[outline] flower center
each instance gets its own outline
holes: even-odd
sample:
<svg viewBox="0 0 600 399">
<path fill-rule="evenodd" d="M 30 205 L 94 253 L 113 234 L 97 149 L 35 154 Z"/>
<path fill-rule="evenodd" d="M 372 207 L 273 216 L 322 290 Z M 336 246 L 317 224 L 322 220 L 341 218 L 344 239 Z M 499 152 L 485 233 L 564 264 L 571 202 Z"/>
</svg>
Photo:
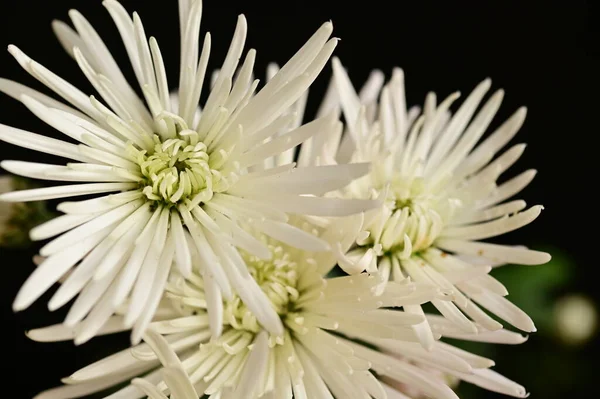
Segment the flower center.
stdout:
<svg viewBox="0 0 600 399">
<path fill-rule="evenodd" d="M 368 230 L 370 234 L 366 243 L 375 247 L 379 255 L 394 252 L 401 258 L 406 258 L 431 246 L 442 230 L 447 216 L 451 209 L 456 207 L 455 200 L 439 195 L 428 188 L 423 178 L 407 178 L 403 176 L 396 176 L 391 182 L 382 213 L 381 219 L 372 223 Z"/>
<path fill-rule="evenodd" d="M 179 138 L 173 138 L 161 141 L 158 135 L 154 135 L 155 144 L 152 152 L 140 151 L 135 150 L 137 162 L 144 178 L 142 182 L 143 192 L 148 199 L 159 202 L 165 205 L 172 205 L 189 200 L 196 202 L 205 202 L 212 198 L 213 193 L 221 177 L 219 172 L 211 167 L 211 161 L 206 146 L 203 142 L 191 143 L 190 141 Z"/>
<path fill-rule="evenodd" d="M 298 279 L 297 263 L 292 258 L 280 245 L 268 245 L 273 257 L 267 261 L 246 253 L 241 253 L 251 274 L 268 298 L 278 314 L 283 317 L 290 311 L 294 302 L 300 297 L 297 289 Z M 254 316 L 246 306 L 239 298 L 235 298 L 225 304 L 225 315 L 224 320 L 234 328 L 254 332 L 260 331 L 260 326 Z"/>
</svg>

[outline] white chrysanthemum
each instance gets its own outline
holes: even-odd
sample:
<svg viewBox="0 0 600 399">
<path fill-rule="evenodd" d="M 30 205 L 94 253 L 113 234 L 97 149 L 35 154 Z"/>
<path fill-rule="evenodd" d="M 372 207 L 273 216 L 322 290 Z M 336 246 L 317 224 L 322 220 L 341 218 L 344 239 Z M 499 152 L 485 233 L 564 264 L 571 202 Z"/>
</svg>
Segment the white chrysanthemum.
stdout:
<svg viewBox="0 0 600 399">
<path fill-rule="evenodd" d="M 365 218 L 365 230 L 347 255 L 338 250 L 340 266 L 350 273 L 378 270 L 385 278 L 400 281 L 407 277 L 453 291 L 453 302 L 432 301 L 433 305 L 446 317 L 467 332 L 476 332 L 477 324 L 492 331 L 503 327 L 478 307 L 477 303 L 521 330 L 535 331 L 534 324 L 528 316 L 504 297 L 507 293 L 505 287 L 487 273 L 499 262 L 534 265 L 548 262 L 549 254 L 518 247 L 493 244 L 479 241 L 517 229 L 533 221 L 541 212 L 542 206 L 534 206 L 524 211 L 526 204 L 521 200 L 506 201 L 527 185 L 535 175 L 535 170 L 529 170 L 501 184 L 496 184 L 498 177 L 520 157 L 525 146 L 519 143 L 494 159 L 494 157 L 518 131 L 525 117 L 525 108 L 520 109 L 476 147 L 500 105 L 504 93 L 500 89 L 476 112 L 483 97 L 490 87 L 490 80 L 482 81 L 452 117 L 448 109 L 459 93 L 452 94 L 437 106 L 435 94 L 428 94 L 421 117 L 417 108 L 406 112 L 403 72 L 396 68 L 389 83 L 384 86 L 382 73 L 374 72 L 359 96 L 354 90 L 346 72 L 338 60 L 334 59 L 335 85 L 347 125 L 345 137 L 329 140 L 321 158 L 323 163 L 372 162 L 372 173 L 350 184 L 342 193 L 347 198 L 385 197 L 385 206 L 368 212 Z M 434 340 L 425 324 L 420 330 L 423 341 L 427 347 Z M 407 306 L 404 310 L 417 314 L 423 313 L 420 306 Z M 335 107 L 335 98 L 328 106 Z"/>
<path fill-rule="evenodd" d="M 270 335 L 262 328 L 257 319 L 237 297 L 225 302 L 223 333 L 218 339 L 211 339 L 210 322 L 213 313 L 206 313 L 209 288 L 201 277 L 194 274 L 188 280 L 172 275 L 163 304 L 149 328 L 162 334 L 182 359 L 182 365 L 196 391 L 214 399 L 293 398 L 325 399 L 330 398 L 358 399 L 395 397 L 401 395 L 389 385 L 398 384 L 409 386 L 434 398 L 458 398 L 446 382 L 435 375 L 441 371 L 492 390 L 520 397 L 525 395 L 524 388 L 489 370 L 492 361 L 466 352 L 436 340 L 429 351 L 423 348 L 412 326 L 428 319 L 436 338 L 443 336 L 493 342 L 516 343 L 524 342 L 520 335 L 503 330 L 467 335 L 439 316 L 416 315 L 388 308 L 409 305 L 416 306 L 435 297 L 447 302 L 447 296 L 439 288 L 410 282 L 389 282 L 382 291 L 380 276 L 363 273 L 354 276 L 326 277 L 335 264 L 335 255 L 326 252 L 308 253 L 263 237 L 273 255 L 268 261 L 246 253 L 242 254 L 251 273 L 267 296 L 282 321 L 285 331 L 281 338 Z M 161 381 L 161 370 L 155 352 L 143 344 L 108 357 L 78 371 L 63 381 L 68 385 L 39 394 L 35 399 L 57 399 L 83 395 L 113 386 L 147 372 L 144 379 L 166 393 L 169 386 Z M 348 249 L 362 225 L 362 216 L 341 219 L 322 234 L 330 242 L 339 242 L 342 249 Z M 78 333 L 60 325 L 28 332 L 30 338 L 42 341 L 70 339 Z M 139 398 L 142 394 L 134 384 L 122 389 L 108 398 Z M 114 316 L 102 333 L 115 331 L 121 316 Z M 243 259 L 229 259 L 240 266 Z"/>
<path fill-rule="evenodd" d="M 333 216 L 348 215 L 373 206 L 374 202 L 348 201 L 315 197 L 329 190 L 338 189 L 369 170 L 367 165 L 295 169 L 292 160 L 294 147 L 316 133 L 337 127 L 334 113 L 301 126 L 305 92 L 331 56 L 337 41 L 330 38 L 332 23 L 325 23 L 285 66 L 281 68 L 257 94 L 252 72 L 256 51 L 250 50 L 238 68 L 246 36 L 246 19 L 240 15 L 230 47 L 199 118 L 197 112 L 211 46 L 208 33 L 201 47 L 198 40 L 202 7 L 201 1 L 180 1 L 181 55 L 178 106 L 172 106 L 161 52 L 154 38 L 147 39 L 141 20 L 135 12 L 132 19 L 117 1 L 107 0 L 103 3 L 114 19 L 145 97 L 141 100 L 127 82 L 101 38 L 83 16 L 74 10 L 69 13 L 77 31 L 58 21 L 53 27 L 65 49 L 71 54 L 106 105 L 69 84 L 13 46 L 8 49 L 25 70 L 65 100 L 70 106 L 15 82 L 0 79 L 0 90 L 19 100 L 38 117 L 73 140 L 69 143 L 0 124 L 0 140 L 75 161 L 64 166 L 16 161 L 2 161 L 2 168 L 27 177 L 80 183 L 2 194 L 0 201 L 28 201 L 103 194 L 96 198 L 58 204 L 58 209 L 66 214 L 30 231 L 35 241 L 59 236 L 42 247 L 40 254 L 47 257 L 22 287 L 14 303 L 14 310 L 24 310 L 69 270 L 74 270 L 48 303 L 52 311 L 79 295 L 68 315 L 65 324 L 73 326 L 85 318 L 77 343 L 91 338 L 118 307 L 127 306 L 124 323 L 134 329 L 134 341 L 139 340 L 155 309 L 147 304 L 161 294 L 173 258 L 184 277 L 192 274 L 191 247 L 195 247 L 202 256 L 196 267 L 209 289 L 208 305 L 218 320 L 222 297 L 231 299 L 237 292 L 271 333 L 282 333 L 282 325 L 253 280 L 243 280 L 243 265 L 233 266 L 223 258 L 238 258 L 237 246 L 265 259 L 270 256 L 267 248 L 240 228 L 240 223 L 252 223 L 255 228 L 276 239 L 310 250 L 326 250 L 328 246 L 287 224 L 287 213 Z M 279 153 L 280 167 L 272 168 L 265 161 Z"/>
</svg>

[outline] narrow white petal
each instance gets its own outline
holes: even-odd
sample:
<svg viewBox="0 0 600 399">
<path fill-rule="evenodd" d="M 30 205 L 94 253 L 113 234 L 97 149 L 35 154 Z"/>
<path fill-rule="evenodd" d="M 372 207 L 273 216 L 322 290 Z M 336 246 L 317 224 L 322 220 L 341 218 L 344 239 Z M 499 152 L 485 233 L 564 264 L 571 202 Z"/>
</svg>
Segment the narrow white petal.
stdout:
<svg viewBox="0 0 600 399">
<path fill-rule="evenodd" d="M 338 90 L 342 107 L 350 132 L 354 132 L 354 127 L 356 123 L 361 105 L 360 100 L 356 92 L 346 71 L 337 57 L 332 58 L 332 64 L 334 75 L 334 77 Z"/>
<path fill-rule="evenodd" d="M 455 221 L 452 222 L 452 224 L 460 225 L 488 221 L 523 210 L 526 206 L 526 202 L 522 200 L 515 200 L 510 202 L 497 205 L 493 207 L 469 213 Z"/>
<path fill-rule="evenodd" d="M 289 60 L 257 95 L 257 101 L 264 97 L 269 98 L 295 77 L 304 72 L 307 68 L 316 58 L 330 36 L 333 30 L 333 26 L 331 22 L 326 22 L 320 27 L 294 56 Z M 257 111 L 249 109 L 248 112 L 253 111 Z"/>
<path fill-rule="evenodd" d="M 113 282 L 107 291 L 94 307 L 86 318 L 81 324 L 74 341 L 75 345 L 80 345 L 87 342 L 97 334 L 116 311 L 117 307 L 112 304 L 112 300 L 117 291 L 119 278 L 117 278 L 115 282 Z"/>
<path fill-rule="evenodd" d="M 295 117 L 295 114 L 291 113 L 289 114 L 284 114 L 252 135 L 246 135 L 242 136 L 241 141 L 238 145 L 240 152 L 246 152 L 258 145 L 262 145 L 265 140 L 278 134 L 282 131 L 286 130 Z M 268 170 L 276 169 L 275 167 Z"/>
<path fill-rule="evenodd" d="M 435 341 L 433 334 L 429 325 L 428 321 L 425 319 L 422 323 L 412 326 L 421 344 L 424 348 L 428 350 L 432 349 Z M 406 305 L 402 307 L 408 313 L 420 315 L 424 315 L 421 305 Z"/>
<path fill-rule="evenodd" d="M 134 357 L 130 348 L 127 348 L 86 366 L 68 377 L 69 382 L 83 383 L 81 382 L 92 381 L 102 377 L 102 376 L 125 372 L 129 369 L 137 369 L 141 366 L 146 366 L 147 369 L 153 368 L 158 364 L 157 360 L 145 363 Z"/>
<path fill-rule="evenodd" d="M 217 283 L 208 273 L 204 277 L 204 286 L 210 325 L 212 336 L 214 340 L 221 336 L 223 327 L 223 308 L 221 292 Z"/>
<path fill-rule="evenodd" d="M 184 399 L 195 399 L 199 397 L 198 393 L 194 387 L 191 383 L 188 376 L 185 372 L 181 367 L 173 368 L 168 368 L 164 369 L 163 374 L 164 378 L 170 388 L 172 392 L 172 397 Z"/>
<path fill-rule="evenodd" d="M 283 335 L 283 327 L 280 316 L 276 313 L 270 301 L 258 285 L 255 279 L 250 275 L 244 262 L 237 250 L 226 243 L 220 243 L 215 241 L 215 237 L 208 235 L 213 247 L 223 261 L 223 266 L 233 287 L 238 295 L 267 331 L 278 336 Z"/>
<path fill-rule="evenodd" d="M 30 330 L 26 332 L 27 337 L 38 342 L 51 342 L 70 341 L 77 335 L 77 327 L 70 327 L 63 324 L 57 324 L 51 326 Z M 124 324 L 121 316 L 113 316 L 105 325 L 99 333 L 99 335 L 106 335 L 118 332 L 126 331 L 127 329 Z"/>
<path fill-rule="evenodd" d="M 87 20 L 80 13 L 75 10 L 71 10 L 69 14 L 81 38 L 93 59 L 97 65 L 98 70 L 120 88 L 125 100 L 139 111 L 141 111 L 141 117 L 150 122 L 150 116 L 143 104 L 128 83 L 110 52 L 98 34 Z"/>
<path fill-rule="evenodd" d="M 94 218 L 97 215 L 91 214 L 77 214 L 73 215 L 62 215 L 35 227 L 29 233 L 31 240 L 36 241 L 43 240 L 57 235 L 76 227 Z"/>
<path fill-rule="evenodd" d="M 247 23 L 244 15 L 239 15 L 233 37 L 225 59 L 221 68 L 214 86 L 216 88 L 221 87 L 222 83 L 227 80 L 231 81 L 236 68 L 241 57 L 247 34 Z M 211 109 L 209 105 L 218 93 L 214 89 L 207 100 L 205 108 L 205 113 L 208 111 L 207 119 L 203 114 L 197 129 L 202 134 L 206 128 L 205 122 L 206 123 L 210 122 L 211 117 L 210 113 L 215 111 L 216 109 Z"/>
<path fill-rule="evenodd" d="M 458 328 L 451 322 L 441 316 L 428 314 L 427 318 L 434 331 L 438 332 L 445 337 L 470 341 L 513 345 L 522 343 L 527 341 L 527 337 L 517 333 L 504 329 L 499 329 L 494 331 L 490 331 L 479 327 L 477 334 L 469 334 L 465 333 Z"/>
<path fill-rule="evenodd" d="M 49 242 L 40 249 L 40 255 L 47 256 L 68 248 L 100 230 L 119 222 L 131 214 L 136 210 L 143 205 L 143 201 L 139 199 L 123 205 L 96 217 L 88 222 Z"/>
<path fill-rule="evenodd" d="M 445 301 L 437 300 L 433 300 L 432 302 L 442 315 L 455 324 L 464 331 L 468 333 L 477 333 L 477 329 L 475 325 L 453 304 Z"/>
<path fill-rule="evenodd" d="M 460 375 L 461 379 L 479 386 L 488 390 L 519 398 L 525 398 L 529 396 L 524 387 L 514 382 L 492 370 L 484 369 L 473 370 L 473 373 L 469 375 Z"/>
<path fill-rule="evenodd" d="M 379 93 L 384 83 L 385 75 L 381 70 L 375 69 L 370 72 L 369 76 L 366 81 L 363 85 L 359 93 L 359 98 L 362 104 L 370 104 L 376 102 Z"/>
<path fill-rule="evenodd" d="M 238 395 L 242 393 L 249 394 L 253 394 L 258 384 L 258 382 L 262 380 L 262 376 L 266 369 L 269 351 L 268 340 L 268 335 L 265 331 L 261 331 L 256 337 L 253 342 L 251 351 L 245 365 L 234 393 Z"/>
<path fill-rule="evenodd" d="M 309 196 L 298 196 L 285 193 L 278 193 L 271 196 L 261 195 L 257 194 L 252 196 L 255 200 L 260 201 L 273 207 L 278 210 L 295 214 L 301 214 L 319 216 L 347 216 L 378 207 L 382 203 L 377 200 L 341 199 L 335 198 L 328 198 Z"/>
<path fill-rule="evenodd" d="M 40 266 L 36 268 L 23 285 L 19 291 L 13 303 L 13 310 L 18 311 L 23 310 L 28 307 L 55 283 L 64 274 L 82 258 L 96 245 L 104 238 L 110 228 L 106 228 L 95 233 L 81 241 L 80 245 L 65 250 L 47 258 Z"/>
<path fill-rule="evenodd" d="M 354 163 L 356 164 L 335 165 L 308 167 L 294 168 L 290 172 L 262 178 L 254 178 L 250 175 L 246 175 L 235 185 L 231 191 L 232 193 L 248 191 L 284 191 L 289 194 L 305 194 L 322 195 L 331 191 L 343 188 L 355 179 L 364 175 L 370 171 L 370 164 L 366 163 Z"/>
<path fill-rule="evenodd" d="M 159 222 L 161 215 L 165 212 L 162 208 L 158 208 L 153 212 L 152 216 L 135 242 L 135 247 L 131 256 L 125 265 L 114 289 L 114 293 L 111 299 L 111 305 L 115 308 L 119 307 L 130 293 L 147 256 L 149 256 L 149 251 L 153 243 L 155 236 L 162 236 L 163 231 L 158 231 Z"/>
<path fill-rule="evenodd" d="M 36 151 L 84 162 L 94 162 L 94 159 L 87 156 L 81 153 L 77 145 L 33 133 L 8 126 L 0 124 L 0 140 L 4 141 L 11 144 Z"/>
<path fill-rule="evenodd" d="M 412 399 L 399 391 L 394 388 L 393 388 L 388 385 L 382 383 L 382 385 L 385 391 L 388 398 L 389 399 Z"/>
<path fill-rule="evenodd" d="M 464 270 L 454 270 L 442 272 L 442 274 L 450 283 L 454 284 L 469 280 L 480 276 L 488 274 L 492 269 L 492 267 L 487 265 L 479 266 L 473 265 L 473 267 L 462 269 Z"/>
<path fill-rule="evenodd" d="M 30 97 L 50 108 L 58 109 L 88 121 L 90 120 L 86 115 L 75 109 L 42 93 L 16 82 L 2 78 L 0 78 L 0 90 L 14 99 L 20 102 L 23 95 Z"/>
<path fill-rule="evenodd" d="M 115 386 L 115 385 L 128 380 L 144 372 L 144 370 L 134 369 L 124 373 L 117 375 L 119 376 L 112 375 L 108 377 L 99 379 L 81 384 L 69 385 L 65 385 L 45 391 L 35 396 L 34 399 L 57 399 L 80 398 L 99 391 Z"/>
<path fill-rule="evenodd" d="M 488 222 L 471 225 L 467 226 L 453 227 L 447 229 L 442 233 L 442 237 L 455 237 L 468 240 L 479 240 L 497 236 L 520 228 L 534 221 L 541 213 L 543 207 L 538 205 L 531 208 L 526 211 L 518 213 L 514 215 Z"/>
<path fill-rule="evenodd" d="M 23 68 L 34 77 L 47 86 L 67 101 L 83 112 L 97 121 L 102 121 L 101 115 L 91 104 L 88 96 L 66 81 L 53 73 L 46 68 L 31 59 L 15 46 L 10 45 L 8 49 Z"/>
<path fill-rule="evenodd" d="M 265 244 L 243 229 L 234 221 L 233 221 L 226 216 L 218 212 L 208 209 L 209 213 L 215 220 L 217 222 L 224 233 L 231 237 L 232 241 L 231 242 L 236 246 L 243 249 L 249 253 L 254 255 L 262 259 L 271 259 L 271 253 L 268 247 L 264 245 Z"/>
<path fill-rule="evenodd" d="M 125 317 L 125 324 L 132 326 L 142 313 L 147 305 L 153 285 L 160 268 L 169 268 L 171 264 L 165 265 L 159 263 L 162 258 L 162 252 L 166 245 L 168 235 L 169 214 L 169 210 L 165 208 L 162 212 L 155 228 L 156 230 L 149 250 L 137 276 L 130 298 L 129 305 Z"/>
<path fill-rule="evenodd" d="M 452 151 L 443 162 L 440 166 L 439 170 L 452 170 L 463 160 L 466 155 L 475 145 L 487 128 L 499 108 L 504 95 L 504 90 L 498 90 L 485 104 L 478 113 L 463 134 L 460 140 Z"/>
<path fill-rule="evenodd" d="M 65 304 L 81 291 L 92 277 L 96 268 L 114 245 L 114 242 L 109 235 L 102 240 L 83 260 L 62 283 L 60 287 L 55 293 L 48 303 L 48 308 L 52 311 L 57 309 Z"/>
<path fill-rule="evenodd" d="M 180 108 L 180 113 L 182 117 L 188 124 L 188 126 L 197 126 L 199 120 L 197 117 L 197 109 L 205 78 L 208 62 L 211 50 L 211 37 L 210 33 L 206 33 L 199 61 L 196 70 L 196 74 L 194 78 L 193 92 L 186 96 L 182 90 L 187 88 L 185 84 L 181 87 L 179 92 L 181 97 Z"/>
<path fill-rule="evenodd" d="M 283 212 L 274 208 L 260 200 L 254 200 L 221 193 L 217 193 L 206 205 L 213 208 L 234 220 L 236 220 L 241 217 L 245 217 L 255 219 L 267 218 L 275 221 L 288 222 L 288 216 Z"/>
<path fill-rule="evenodd" d="M 441 341 L 437 341 L 436 345 L 446 351 L 458 356 L 469 363 L 473 368 L 487 368 L 491 367 L 495 365 L 495 361 L 474 354 Z"/>
<path fill-rule="evenodd" d="M 296 146 L 321 131 L 326 130 L 336 122 L 335 113 L 308 123 L 282 136 L 275 138 L 260 146 L 242 155 L 238 161 L 242 167 L 251 166 L 267 158 L 280 153 L 288 149 Z"/>
<path fill-rule="evenodd" d="M 470 373 L 473 369 L 470 364 L 460 357 L 446 350 L 442 347 L 437 345 L 428 351 L 421 347 L 420 344 L 406 343 L 398 341 L 388 340 L 378 340 L 377 343 L 382 349 L 388 350 L 403 357 L 406 357 L 421 364 L 434 367 L 442 367 L 456 372 L 465 373 Z"/>
<path fill-rule="evenodd" d="M 231 288 L 228 279 L 219 263 L 219 259 L 215 255 L 211 246 L 208 242 L 206 236 L 205 231 L 193 220 L 191 215 L 184 205 L 180 205 L 178 209 L 190 233 L 197 250 L 201 262 L 199 266 L 200 269 L 203 274 L 210 274 L 218 284 L 224 297 L 227 298 L 231 298 L 232 294 Z"/>
<path fill-rule="evenodd" d="M 180 215 L 175 211 L 171 211 L 171 220 L 169 232 L 173 238 L 173 241 L 175 245 L 175 257 L 178 268 L 184 277 L 189 277 L 192 269 L 190 250 L 189 249 L 182 224 Z"/>
<path fill-rule="evenodd" d="M 297 101 L 304 92 L 312 83 L 324 66 L 335 48 L 337 44 L 337 40 L 333 39 L 325 44 L 311 65 L 309 65 L 305 73 L 291 80 L 269 99 L 262 98 L 264 97 L 259 95 L 274 83 L 275 78 L 265 86 L 262 91 L 257 94 L 238 116 L 238 118 L 232 123 L 241 124 L 244 128 L 244 132 L 251 135 L 276 119 L 295 102 Z M 283 67 L 278 76 L 283 73 Z"/>
<path fill-rule="evenodd" d="M 115 170 L 118 168 L 112 168 L 108 166 L 98 165 L 98 171 L 89 171 L 75 170 L 66 166 L 18 161 L 2 161 L 0 164 L 4 169 L 14 174 L 26 177 L 44 180 L 64 181 L 103 182 L 127 182 L 138 181 L 141 179 L 136 176 L 128 176 L 124 174 L 120 174 Z"/>
<path fill-rule="evenodd" d="M 93 183 L 91 184 L 70 185 L 17 191 L 3 194 L 0 195 L 0 201 L 15 202 L 37 201 L 75 196 L 103 193 L 115 191 L 120 191 L 134 189 L 137 185 L 134 183 Z"/>
<path fill-rule="evenodd" d="M 458 253 L 459 254 L 483 256 L 493 261 L 500 261 L 508 263 L 513 263 L 527 265 L 534 265 L 543 264 L 549 262 L 551 258 L 550 254 L 543 252 L 535 251 L 523 248 L 513 247 L 509 246 L 447 238 L 448 239 L 440 239 L 436 241 L 437 246 L 442 249 Z"/>
<path fill-rule="evenodd" d="M 373 363 L 373 371 L 382 372 L 387 376 L 402 383 L 408 384 L 417 388 L 427 395 L 436 398 L 447 399 L 458 399 L 458 397 L 447 385 L 432 379 L 426 372 L 416 366 L 412 365 L 408 363 L 357 344 L 352 343 L 351 345 L 355 350 L 357 355 Z"/>
<path fill-rule="evenodd" d="M 259 230 L 271 237 L 291 246 L 302 249 L 306 251 L 328 251 L 330 248 L 329 244 L 316 236 L 289 224 L 267 220 L 259 220 L 253 221 L 253 225 Z"/>
<path fill-rule="evenodd" d="M 62 202 L 56 207 L 59 211 L 70 214 L 91 214 L 105 212 L 131 201 L 139 198 L 143 195 L 140 189 L 133 191 L 128 191 L 116 194 L 111 194 L 88 200 L 73 202 Z"/>
<path fill-rule="evenodd" d="M 170 399 L 165 395 L 153 384 L 147 381 L 140 378 L 134 378 L 130 383 L 138 388 L 146 395 L 151 399 Z"/>
<path fill-rule="evenodd" d="M 505 182 L 492 192 L 490 196 L 477 204 L 479 209 L 494 205 L 498 203 L 502 202 L 523 190 L 534 178 L 537 172 L 536 170 L 528 170 Z"/>
<path fill-rule="evenodd" d="M 438 139 L 434 148 L 429 156 L 426 168 L 429 170 L 436 167 L 444 157 L 453 147 L 455 143 L 474 113 L 483 97 L 489 89 L 491 85 L 491 79 L 486 79 L 475 88 L 463 103 L 451 120 L 440 137 Z"/>
<path fill-rule="evenodd" d="M 521 107 L 507 120 L 498 128 L 465 159 L 458 171 L 459 175 L 465 176 L 475 171 L 477 167 L 482 167 L 486 160 L 490 160 L 504 145 L 510 141 L 519 130 L 525 119 L 527 111 L 525 107 Z"/>
<path fill-rule="evenodd" d="M 126 49 L 129 58 L 135 73 L 138 82 L 142 85 L 143 80 L 135 39 L 133 25 L 131 18 L 123 6 L 118 1 L 112 0 L 106 0 L 102 2 L 108 11 L 116 25 Z"/>
<path fill-rule="evenodd" d="M 57 20 L 53 20 L 51 25 L 52 29 L 63 48 L 72 58 L 75 58 L 73 51 L 75 47 L 82 49 L 86 52 L 86 58 L 91 59 L 90 55 L 87 51 L 86 45 L 82 39 L 76 31 L 72 29 L 69 25 L 61 21 Z M 97 65 L 94 65 L 94 69 L 98 67 Z"/>
<path fill-rule="evenodd" d="M 127 260 L 124 256 L 117 260 L 118 263 L 111 270 L 103 279 L 90 281 L 82 290 L 69 310 L 65 319 L 64 323 L 66 326 L 73 327 L 77 325 L 97 304 L 110 287 L 113 281 Z"/>
<path fill-rule="evenodd" d="M 198 39 L 201 21 L 203 7 L 201 2 L 186 2 L 180 2 L 179 8 L 180 10 L 180 38 L 181 42 L 180 63 L 179 88 L 178 93 L 181 101 L 179 110 L 180 114 L 188 116 L 183 111 L 187 102 L 191 97 L 190 93 L 194 85 L 193 79 L 196 72 L 196 65 L 198 58 Z"/>
<path fill-rule="evenodd" d="M 472 294 L 471 297 L 477 302 L 504 320 L 505 320 L 516 327 L 527 332 L 535 332 L 536 328 L 533 322 L 529 316 L 510 301 L 503 297 L 491 292 L 485 292 L 481 294 Z"/>
<path fill-rule="evenodd" d="M 152 286 L 148 295 L 149 299 L 141 315 L 137 320 L 133 328 L 131 336 L 132 344 L 138 344 L 147 327 L 151 323 L 162 298 L 173 260 L 175 248 L 175 244 L 172 237 L 168 237 L 166 244 L 159 261 L 159 267 Z"/>
</svg>

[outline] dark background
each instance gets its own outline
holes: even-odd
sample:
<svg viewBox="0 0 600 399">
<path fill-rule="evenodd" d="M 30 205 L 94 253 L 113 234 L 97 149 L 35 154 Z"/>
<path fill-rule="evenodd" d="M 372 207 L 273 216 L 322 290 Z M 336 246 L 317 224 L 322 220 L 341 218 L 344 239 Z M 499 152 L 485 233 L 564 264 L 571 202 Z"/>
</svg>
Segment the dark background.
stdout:
<svg viewBox="0 0 600 399">
<path fill-rule="evenodd" d="M 221 65 L 239 13 L 245 13 L 249 26 L 247 48 L 257 48 L 256 75 L 261 78 L 269 60 L 283 64 L 325 20 L 334 21 L 334 35 L 342 39 L 336 51 L 357 86 L 364 81 L 372 68 L 380 68 L 389 76 L 392 66 L 401 66 L 406 74 L 408 104 L 421 104 L 428 90 L 436 91 L 439 99 L 458 89 L 465 95 L 485 77 L 492 77 L 494 87 L 506 89 L 506 97 L 495 121 L 496 126 L 521 105 L 528 106 L 528 118 L 514 142 L 527 142 L 528 149 L 509 175 L 534 167 L 540 172 L 533 182 L 519 197 L 547 208 L 534 224 L 499 240 L 553 250 L 568 268 L 568 278 L 549 276 L 551 290 L 542 294 L 553 298 L 567 292 L 580 292 L 598 298 L 597 273 L 597 180 L 590 172 L 597 169 L 598 103 L 595 76 L 600 70 L 600 55 L 591 1 L 523 1 L 461 2 L 373 1 L 363 2 L 333 1 L 255 2 L 205 0 L 201 32 L 211 31 L 213 42 L 210 69 Z M 36 246 L 23 250 L 1 249 L 2 280 L 1 298 L 4 356 L 6 386 L 14 387 L 12 398 L 29 398 L 40 391 L 58 384 L 60 378 L 127 343 L 127 336 L 97 338 L 77 349 L 71 343 L 39 344 L 26 339 L 23 330 L 61 321 L 65 310 L 49 313 L 45 307 L 47 296 L 23 313 L 13 314 L 10 305 L 20 285 L 32 270 L 30 259 Z M 49 26 L 53 18 L 68 20 L 67 10 L 77 7 L 96 28 L 130 79 L 133 75 L 115 26 L 100 1 L 71 1 L 3 1 L 0 14 L 0 46 L 15 44 L 34 59 L 91 94 L 91 88 L 76 65 L 60 47 Z M 551 323 L 521 346 L 499 348 L 492 355 L 498 360 L 496 369 L 526 386 L 536 398 L 597 398 L 598 388 L 594 381 L 597 363 L 590 353 L 598 348 L 597 341 L 582 347 L 561 347 L 553 337 Z M 139 11 L 147 34 L 158 37 L 172 89 L 178 74 L 179 45 L 176 1 L 121 1 L 129 11 Z M 0 94 L 0 123 L 51 135 L 55 134 L 15 101 Z M 6 52 L 0 52 L 0 76 L 41 88 Z M 6 144 L 0 144 L 0 159 L 40 160 L 41 155 Z M 312 88 L 307 115 L 313 115 L 330 73 L 329 65 Z M 527 270 L 513 277 L 525 292 L 524 283 L 538 280 L 538 267 L 521 267 Z M 493 398 L 501 396 L 478 390 L 474 397 L 468 389 L 464 397 Z M 528 310 L 527 296 L 518 304 Z"/>
</svg>

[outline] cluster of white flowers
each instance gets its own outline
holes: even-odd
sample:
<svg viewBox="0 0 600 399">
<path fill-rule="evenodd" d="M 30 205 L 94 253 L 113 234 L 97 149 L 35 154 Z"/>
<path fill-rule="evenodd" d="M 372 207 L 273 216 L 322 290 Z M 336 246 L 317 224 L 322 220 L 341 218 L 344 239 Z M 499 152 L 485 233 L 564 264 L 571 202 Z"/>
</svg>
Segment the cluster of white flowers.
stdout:
<svg viewBox="0 0 600 399">
<path fill-rule="evenodd" d="M 103 1 L 116 24 L 144 98 L 138 97 L 97 32 L 77 10 L 69 13 L 75 28 L 58 21 L 52 27 L 67 52 L 73 57 L 99 96 L 85 94 L 11 45 L 8 50 L 28 73 L 63 99 L 64 103 L 13 81 L 0 79 L 0 90 L 23 103 L 34 115 L 70 139 L 63 141 L 0 124 L 0 141 L 72 160 L 65 165 L 3 160 L 3 169 L 25 177 L 74 183 L 3 193 L 0 201 L 16 202 L 91 196 L 78 201 L 61 202 L 57 208 L 64 214 L 31 230 L 32 240 L 50 240 L 40 250 L 41 262 L 20 290 L 12 307 L 18 311 L 28 307 L 56 283 L 61 284 L 47 305 L 52 311 L 74 300 L 63 323 L 27 332 L 29 337 L 41 342 L 72 340 L 78 345 L 98 335 L 131 330 L 132 347 L 81 369 L 62 381 L 66 385 L 38 394 L 37 399 L 74 398 L 107 390 L 109 398 L 239 399 L 458 398 L 452 387 L 460 380 L 515 397 L 527 397 L 526 389 L 491 370 L 494 362 L 443 342 L 444 338 L 517 345 L 527 338 L 508 330 L 487 311 L 525 332 L 536 331 L 532 319 L 506 299 L 507 289 L 488 272 L 503 263 L 542 264 L 550 255 L 521 247 L 479 242 L 525 226 L 540 214 L 542 206 L 527 208 L 523 200 L 509 200 L 530 182 L 536 172 L 530 170 L 497 186 L 496 180 L 524 152 L 521 143 L 495 157 L 518 131 L 526 115 L 521 108 L 477 146 L 500 105 L 504 92 L 498 91 L 478 109 L 491 83 L 485 79 L 453 114 L 450 109 L 458 93 L 437 104 L 435 94 L 428 95 L 422 110 L 406 107 L 403 72 L 397 68 L 386 85 L 381 71 L 373 73 L 358 95 L 340 62 L 333 58 L 334 76 L 314 121 L 303 123 L 308 88 L 328 62 L 338 41 L 330 38 L 333 24 L 325 23 L 283 67 L 270 66 L 262 89 L 253 74 L 256 50 L 244 51 L 246 20 L 240 15 L 225 61 L 206 86 L 211 34 L 199 42 L 202 0 L 179 0 L 181 47 L 178 91 L 171 95 L 160 49 L 154 36 L 148 39 L 138 14 L 129 15 L 116 0 Z M 422 306 L 430 302 L 439 313 L 425 313 Z M 205 104 L 198 105 L 203 88 L 209 93 Z M 129 381 L 120 391 L 108 390 Z"/>
</svg>

